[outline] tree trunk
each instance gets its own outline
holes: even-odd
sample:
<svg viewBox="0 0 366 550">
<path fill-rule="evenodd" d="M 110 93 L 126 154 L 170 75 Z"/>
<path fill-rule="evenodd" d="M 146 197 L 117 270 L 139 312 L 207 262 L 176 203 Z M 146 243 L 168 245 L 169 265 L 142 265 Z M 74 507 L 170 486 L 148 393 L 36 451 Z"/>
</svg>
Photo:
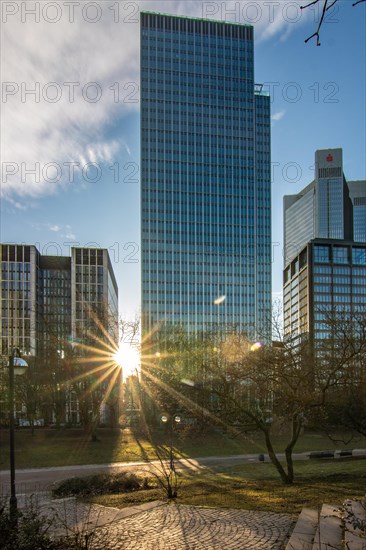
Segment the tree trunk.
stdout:
<svg viewBox="0 0 366 550">
<path fill-rule="evenodd" d="M 268 451 L 269 457 L 271 461 L 277 470 L 284 484 L 291 484 L 293 480 L 289 478 L 289 477 L 283 467 L 279 460 L 278 460 L 273 448 L 270 437 L 269 430 L 267 429 L 263 429 L 265 437 L 266 445 Z"/>
<path fill-rule="evenodd" d="M 293 447 L 289 446 L 287 446 L 285 450 L 286 461 L 287 465 L 287 469 L 289 482 L 288 483 L 292 484 L 294 480 L 294 472 L 292 454 Z"/>
<path fill-rule="evenodd" d="M 301 431 L 302 423 L 297 417 L 292 418 L 292 437 L 290 443 L 286 446 L 285 452 L 289 482 L 293 484 L 294 478 L 293 456 L 292 458 L 293 449 L 299 437 Z"/>
</svg>

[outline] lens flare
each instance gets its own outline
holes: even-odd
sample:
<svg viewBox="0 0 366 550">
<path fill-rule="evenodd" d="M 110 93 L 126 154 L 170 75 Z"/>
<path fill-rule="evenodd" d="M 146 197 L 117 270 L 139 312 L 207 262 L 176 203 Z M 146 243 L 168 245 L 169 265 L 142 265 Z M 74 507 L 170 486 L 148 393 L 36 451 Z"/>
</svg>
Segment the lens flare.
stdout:
<svg viewBox="0 0 366 550">
<path fill-rule="evenodd" d="M 253 344 L 252 345 L 250 348 L 251 351 L 255 351 L 260 349 L 262 348 L 262 344 L 259 342 L 257 342 Z"/>
<path fill-rule="evenodd" d="M 122 342 L 116 352 L 113 356 L 114 361 L 122 368 L 123 376 L 125 379 L 129 376 L 136 373 L 139 369 L 140 363 L 140 357 L 138 349 L 130 344 Z"/>
</svg>

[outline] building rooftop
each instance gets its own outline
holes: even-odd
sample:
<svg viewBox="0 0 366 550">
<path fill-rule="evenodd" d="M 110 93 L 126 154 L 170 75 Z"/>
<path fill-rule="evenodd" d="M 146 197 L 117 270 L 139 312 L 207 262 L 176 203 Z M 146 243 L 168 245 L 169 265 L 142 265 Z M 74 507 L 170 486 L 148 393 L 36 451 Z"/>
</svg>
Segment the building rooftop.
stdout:
<svg viewBox="0 0 366 550">
<path fill-rule="evenodd" d="M 181 19 L 185 19 L 189 20 L 196 21 L 210 22 L 220 24 L 225 24 L 234 26 L 247 27 L 252 27 L 254 26 L 249 24 L 243 23 L 239 23 L 219 20 L 204 18 L 194 17 L 179 15 L 164 13 L 162 12 L 144 11 L 139 12 L 144 15 L 155 15 L 167 17 L 171 17 Z"/>
</svg>

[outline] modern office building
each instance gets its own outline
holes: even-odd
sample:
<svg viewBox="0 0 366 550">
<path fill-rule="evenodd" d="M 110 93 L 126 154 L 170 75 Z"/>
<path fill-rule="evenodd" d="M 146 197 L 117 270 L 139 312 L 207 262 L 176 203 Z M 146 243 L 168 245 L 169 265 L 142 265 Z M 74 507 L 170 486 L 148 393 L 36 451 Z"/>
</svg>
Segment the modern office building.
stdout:
<svg viewBox="0 0 366 550">
<path fill-rule="evenodd" d="M 348 241 L 325 239 L 312 239 L 285 269 L 284 278 L 284 313 L 285 337 L 294 339 L 298 338 L 308 340 L 315 344 L 330 337 L 332 315 L 334 320 L 339 319 L 345 314 L 359 313 L 366 312 L 366 243 L 362 244 Z"/>
<path fill-rule="evenodd" d="M 302 191 L 296 195 L 284 197 L 285 268 L 284 273 L 284 325 L 285 337 L 295 340 L 309 340 L 313 343 L 329 338 L 329 317 L 366 311 L 366 241 L 365 237 L 366 227 L 366 181 L 347 182 L 343 173 L 341 148 L 316 151 L 316 167 L 315 180 Z"/>
<path fill-rule="evenodd" d="M 254 338 L 263 338 L 267 330 L 271 306 L 271 203 L 270 174 L 270 99 L 254 81 L 253 26 L 145 12 L 141 14 L 141 182 L 142 294 L 142 331 L 144 335 L 160 323 L 179 323 L 193 333 L 220 327 L 234 327 Z"/>
<path fill-rule="evenodd" d="M 315 238 L 338 239 L 353 239 L 352 202 L 349 195 L 349 189 L 343 171 L 343 158 L 342 149 L 327 149 L 315 151 L 315 180 L 296 195 L 289 195 L 284 197 L 284 260 L 285 266 L 298 255 L 307 242 Z"/>
<path fill-rule="evenodd" d="M 11 353 L 12 347 L 18 347 L 25 355 L 44 356 L 52 352 L 57 348 L 61 354 L 67 342 L 87 343 L 91 332 L 103 340 L 118 341 L 118 306 L 117 302 L 118 290 L 108 253 L 106 249 L 71 248 L 71 257 L 41 255 L 34 245 L 1 244 L 1 286 L 2 290 L 0 323 L 1 335 L 1 355 L 6 356 Z"/>
<path fill-rule="evenodd" d="M 0 244 L 1 268 L 1 311 L 0 320 L 1 342 L 1 360 L 5 364 L 14 347 L 19 348 L 21 353 L 33 367 L 34 375 L 45 384 L 50 384 L 55 391 L 50 390 L 48 397 L 53 399 L 52 413 L 41 411 L 41 404 L 37 405 L 37 413 L 50 423 L 54 418 L 56 405 L 63 421 L 74 424 L 80 422 L 80 391 L 75 391 L 75 386 L 63 385 L 65 372 L 61 367 L 73 353 L 71 349 L 77 350 L 77 358 L 89 353 L 90 363 L 82 362 L 86 370 L 93 370 L 99 353 L 98 369 L 102 367 L 101 358 L 109 367 L 108 350 L 111 356 L 118 342 L 118 289 L 107 250 L 90 248 L 71 248 L 71 257 L 42 255 L 34 245 Z M 103 403 L 100 408 L 101 419 L 108 422 L 112 416 L 107 404 Z M 7 404 L 0 401 L 0 416 L 5 414 Z M 27 415 L 27 406 L 22 406 L 20 417 Z M 104 388 L 107 382 L 101 375 L 100 388 Z M 69 374 L 69 383 L 74 377 L 72 370 Z"/>
<path fill-rule="evenodd" d="M 366 181 L 364 180 L 362 181 L 349 181 L 348 184 L 349 192 L 353 207 L 353 240 L 357 242 L 366 242 Z"/>
</svg>

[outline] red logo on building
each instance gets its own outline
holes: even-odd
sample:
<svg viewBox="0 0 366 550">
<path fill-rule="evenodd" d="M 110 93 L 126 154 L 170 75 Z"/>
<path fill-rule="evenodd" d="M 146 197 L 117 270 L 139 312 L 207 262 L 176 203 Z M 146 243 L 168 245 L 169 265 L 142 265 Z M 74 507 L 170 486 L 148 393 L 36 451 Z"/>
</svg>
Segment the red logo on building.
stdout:
<svg viewBox="0 0 366 550">
<path fill-rule="evenodd" d="M 333 161 L 333 157 L 330 153 L 326 158 L 327 162 L 331 162 Z"/>
</svg>

